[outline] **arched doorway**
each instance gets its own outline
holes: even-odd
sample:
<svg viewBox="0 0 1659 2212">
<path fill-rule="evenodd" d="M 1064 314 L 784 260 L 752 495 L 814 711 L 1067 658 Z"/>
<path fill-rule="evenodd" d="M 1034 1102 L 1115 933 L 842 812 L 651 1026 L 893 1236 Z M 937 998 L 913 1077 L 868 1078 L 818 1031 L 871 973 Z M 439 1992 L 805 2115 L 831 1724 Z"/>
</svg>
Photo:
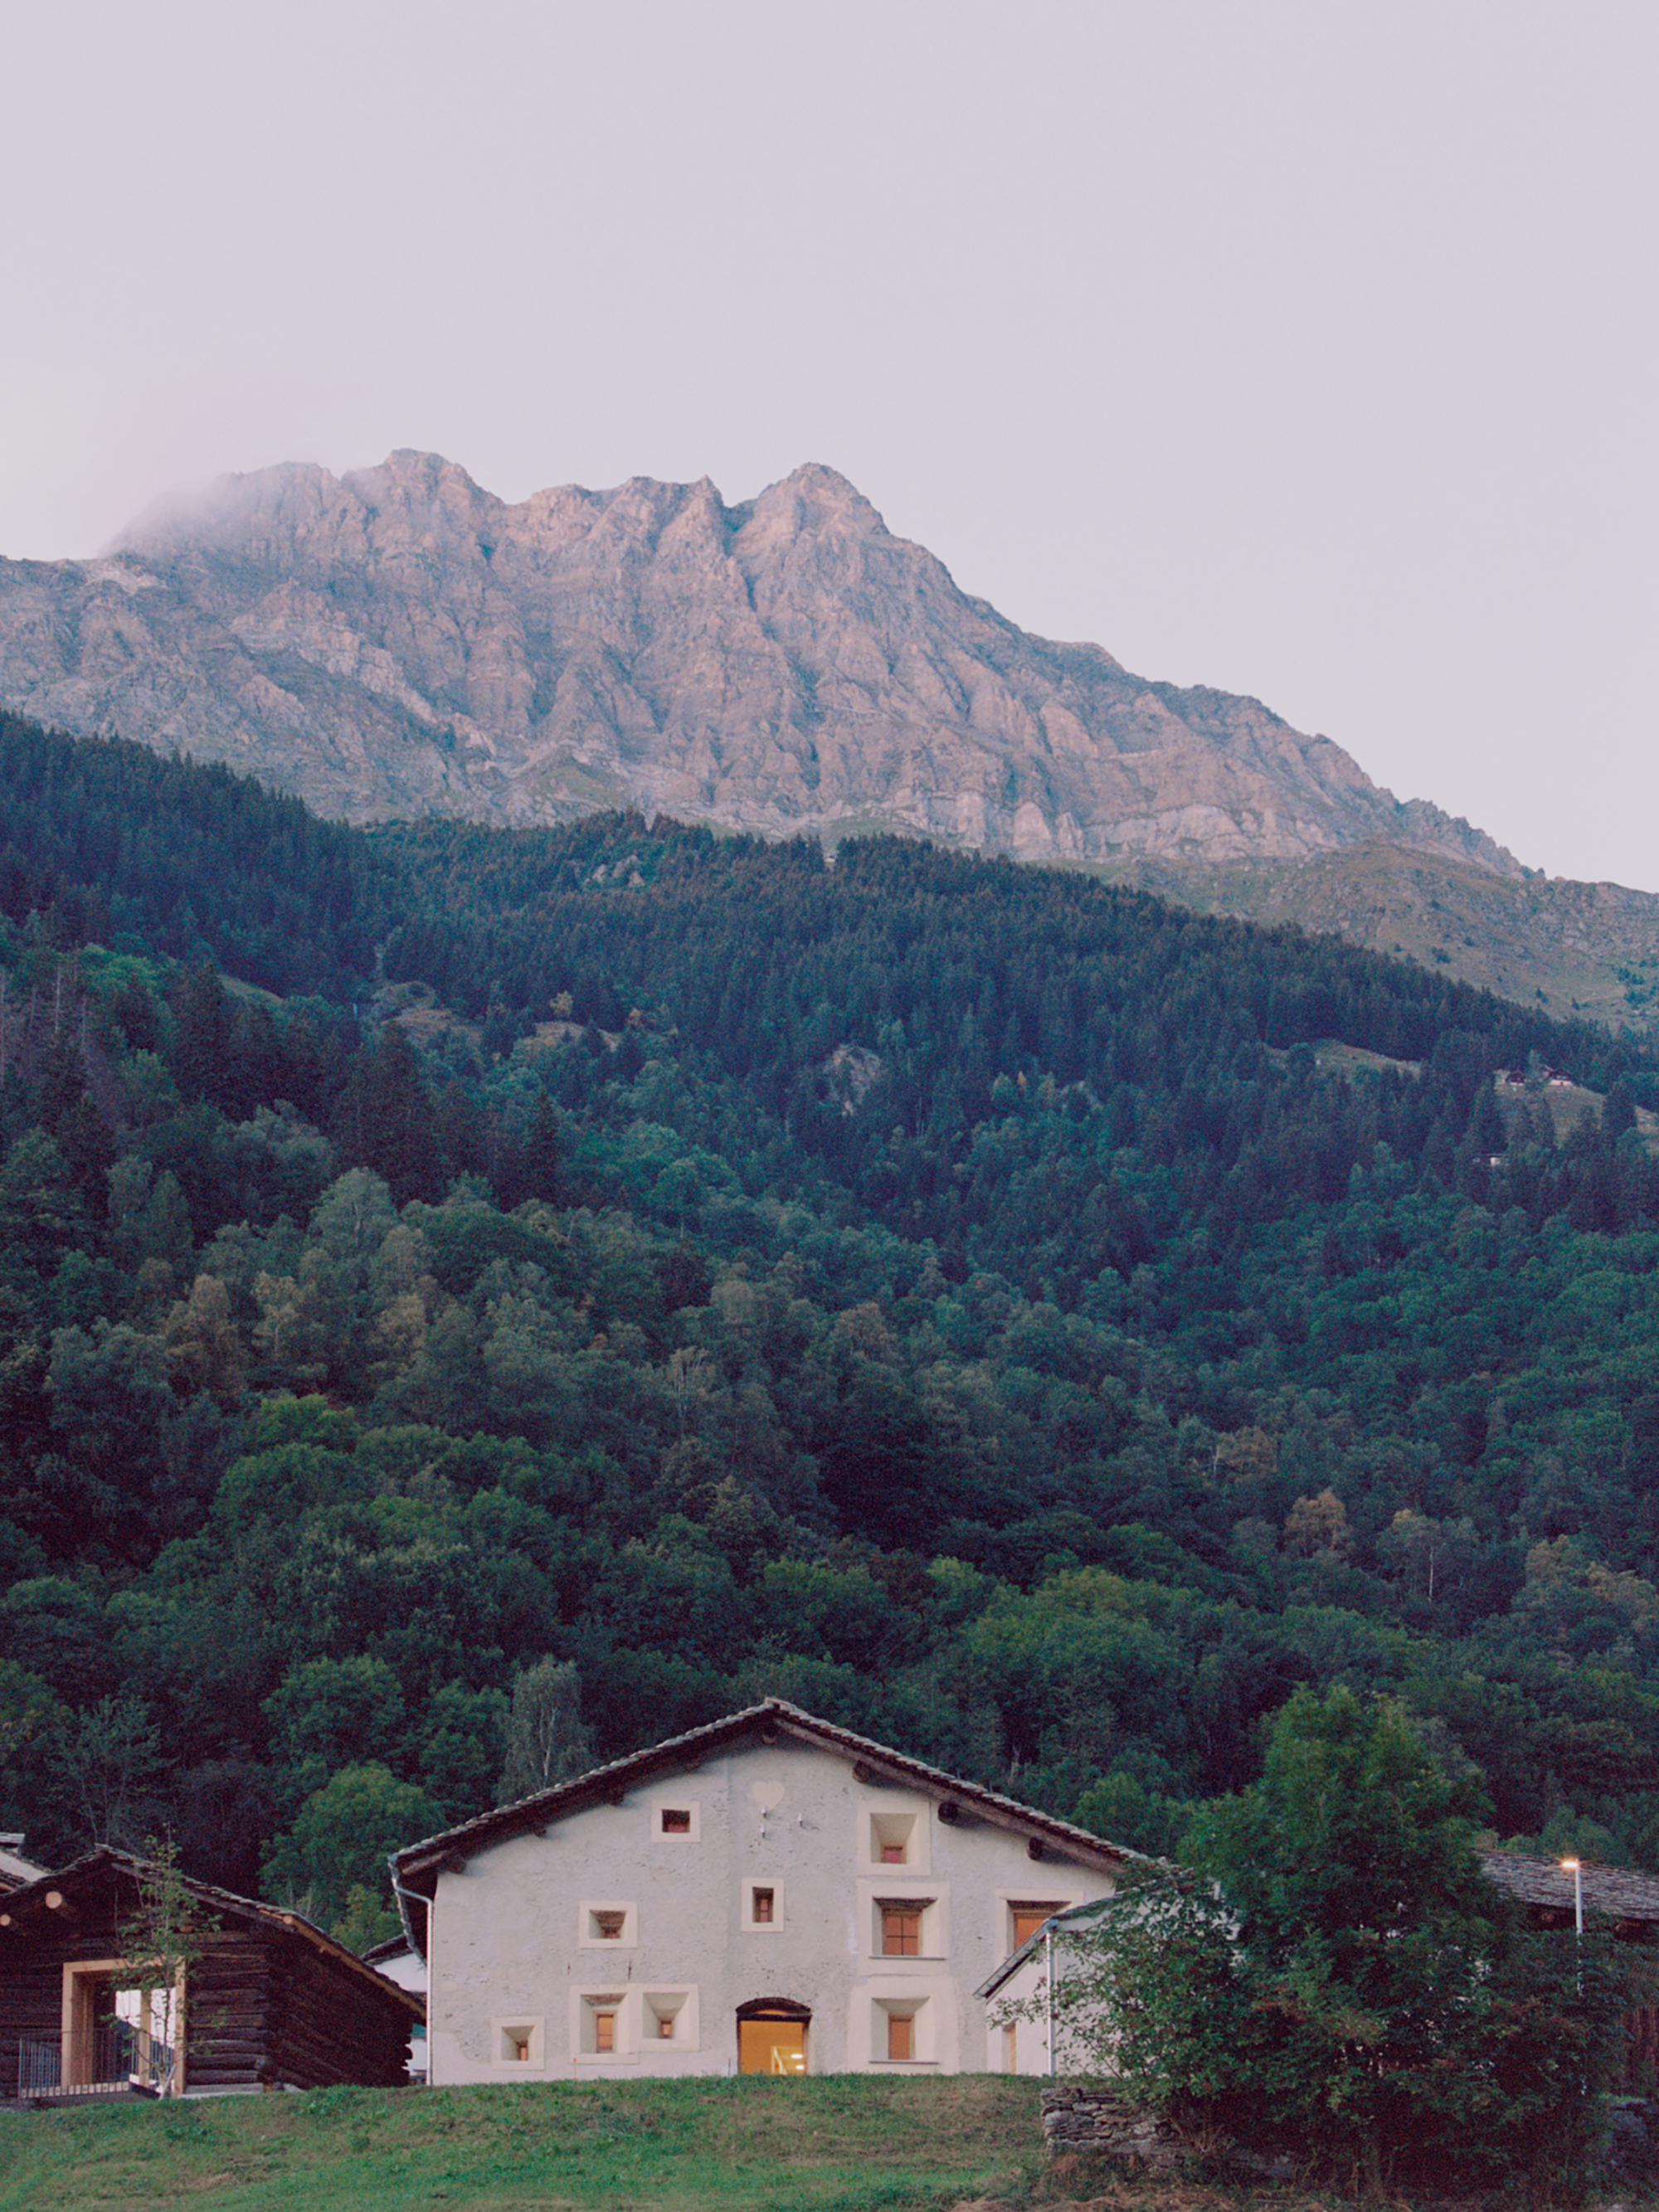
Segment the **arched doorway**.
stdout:
<svg viewBox="0 0 1659 2212">
<path fill-rule="evenodd" d="M 787 1999 L 757 1999 L 738 2006 L 737 2014 L 739 2072 L 795 2075 L 807 2072 L 807 2035 L 811 2017 L 810 2008 Z"/>
</svg>

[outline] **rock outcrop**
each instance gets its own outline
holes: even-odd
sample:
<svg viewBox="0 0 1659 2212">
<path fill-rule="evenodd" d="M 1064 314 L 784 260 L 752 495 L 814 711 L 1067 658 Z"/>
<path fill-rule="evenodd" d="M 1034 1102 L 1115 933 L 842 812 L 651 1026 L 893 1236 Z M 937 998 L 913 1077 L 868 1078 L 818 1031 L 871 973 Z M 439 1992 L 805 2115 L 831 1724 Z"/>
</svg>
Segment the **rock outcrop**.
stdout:
<svg viewBox="0 0 1659 2212">
<path fill-rule="evenodd" d="M 1032 637 L 962 592 L 930 553 L 890 533 L 872 505 L 832 470 L 806 465 L 748 503 L 728 507 L 709 482 L 673 486 L 639 477 L 603 494 L 563 487 L 507 505 L 437 456 L 399 451 L 380 466 L 343 476 L 296 464 L 224 480 L 200 506 L 145 520 L 107 558 L 68 562 L 0 562 L 0 704 L 80 734 L 107 733 L 236 766 L 336 817 L 362 820 L 441 811 L 515 823 L 561 820 L 615 805 L 778 835 L 889 826 L 1033 860 L 1294 860 L 1378 840 L 1508 876 L 1523 872 L 1490 838 L 1419 802 L 1400 805 L 1326 738 L 1301 735 L 1255 701 L 1137 678 L 1100 647 Z"/>
</svg>

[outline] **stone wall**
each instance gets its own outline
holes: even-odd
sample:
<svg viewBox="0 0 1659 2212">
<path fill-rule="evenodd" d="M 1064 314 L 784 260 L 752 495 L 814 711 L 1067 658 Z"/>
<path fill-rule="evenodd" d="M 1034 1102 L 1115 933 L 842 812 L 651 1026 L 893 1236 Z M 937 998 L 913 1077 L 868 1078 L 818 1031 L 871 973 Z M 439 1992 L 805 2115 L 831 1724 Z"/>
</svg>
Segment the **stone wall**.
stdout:
<svg viewBox="0 0 1659 2212">
<path fill-rule="evenodd" d="M 1179 2147 L 1158 2115 L 1132 2104 L 1106 2084 L 1057 2083 L 1042 2093 L 1042 2111 L 1045 2156 L 1051 2159 L 1066 2155 L 1110 2159 L 1157 2171 L 1169 2170 L 1176 2161 Z"/>
</svg>

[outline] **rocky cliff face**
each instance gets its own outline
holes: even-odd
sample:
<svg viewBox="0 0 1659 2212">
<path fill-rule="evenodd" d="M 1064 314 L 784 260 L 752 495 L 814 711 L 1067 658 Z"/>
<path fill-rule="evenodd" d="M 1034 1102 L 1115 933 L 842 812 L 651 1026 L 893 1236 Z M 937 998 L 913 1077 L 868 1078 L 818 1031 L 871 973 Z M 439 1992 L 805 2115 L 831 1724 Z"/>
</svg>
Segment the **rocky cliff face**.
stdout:
<svg viewBox="0 0 1659 2212">
<path fill-rule="evenodd" d="M 1489 838 L 1422 804 L 1400 805 L 1329 740 L 1300 735 L 1254 700 L 1142 681 L 1097 646 L 1039 640 L 961 592 L 927 550 L 891 536 L 872 506 L 831 470 L 807 465 L 746 504 L 727 507 L 712 485 L 633 480 L 608 493 L 557 488 L 508 506 L 440 457 L 399 451 L 380 466 L 343 477 L 298 464 L 225 480 L 201 507 L 141 525 L 110 557 L 88 562 L 0 562 L 0 703 L 73 732 L 117 734 L 252 773 L 331 815 L 360 820 L 439 811 L 516 822 L 554 821 L 620 804 L 775 835 L 886 825 L 1033 859 L 1295 860 L 1377 839 L 1516 877 L 1519 866 Z"/>
</svg>

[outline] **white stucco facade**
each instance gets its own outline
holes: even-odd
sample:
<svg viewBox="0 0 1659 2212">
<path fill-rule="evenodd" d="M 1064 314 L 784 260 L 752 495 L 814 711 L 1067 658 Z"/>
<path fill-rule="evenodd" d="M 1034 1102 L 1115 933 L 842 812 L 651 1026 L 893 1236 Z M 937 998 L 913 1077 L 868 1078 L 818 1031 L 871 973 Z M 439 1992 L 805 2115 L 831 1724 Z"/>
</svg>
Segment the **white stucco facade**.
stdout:
<svg viewBox="0 0 1659 2212">
<path fill-rule="evenodd" d="M 1022 1943 L 979 1988 L 988 2069 L 994 2070 L 1038 2075 L 1090 2069 L 1089 2055 L 1070 2047 L 1065 2032 L 1053 2034 L 1053 2016 L 1048 2001 L 1051 1990 L 1063 1989 L 1080 1945 L 1085 1947 L 1097 1917 L 1088 1909 L 1093 1899 L 1084 1899 Z"/>
<path fill-rule="evenodd" d="M 1078 1832 L 870 1745 L 875 1765 L 808 1717 L 774 1706 L 684 1739 L 604 1773 L 398 1856 L 425 1897 L 429 2014 L 427 2063 L 434 2083 L 769 2070 L 950 2072 L 1007 2063 L 988 2038 L 981 1986 L 1010 1953 L 1030 1916 L 1111 1894 L 1121 1855 Z"/>
</svg>

